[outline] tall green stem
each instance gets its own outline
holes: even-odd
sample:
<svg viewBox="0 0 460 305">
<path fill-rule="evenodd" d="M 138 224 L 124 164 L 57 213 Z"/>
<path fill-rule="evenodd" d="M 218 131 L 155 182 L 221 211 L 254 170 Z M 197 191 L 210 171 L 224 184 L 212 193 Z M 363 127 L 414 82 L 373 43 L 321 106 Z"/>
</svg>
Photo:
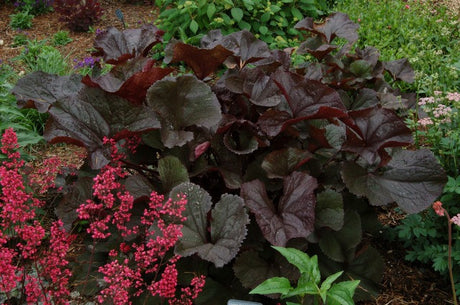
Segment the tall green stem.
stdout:
<svg viewBox="0 0 460 305">
<path fill-rule="evenodd" d="M 452 225 L 451 220 L 449 215 L 446 210 L 446 216 L 448 223 L 448 264 L 449 274 L 451 285 L 452 292 L 453 296 L 454 305 L 458 305 L 454 280 L 452 266 Z"/>
</svg>

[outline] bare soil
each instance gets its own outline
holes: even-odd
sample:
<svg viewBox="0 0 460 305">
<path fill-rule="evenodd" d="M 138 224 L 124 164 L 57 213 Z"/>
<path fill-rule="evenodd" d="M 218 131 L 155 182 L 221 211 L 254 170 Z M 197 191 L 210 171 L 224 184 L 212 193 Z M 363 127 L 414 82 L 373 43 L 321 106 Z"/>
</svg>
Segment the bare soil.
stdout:
<svg viewBox="0 0 460 305">
<path fill-rule="evenodd" d="M 381 293 L 375 300 L 361 303 L 363 305 L 431 305 L 452 304 L 449 292 L 449 284 L 428 267 L 409 263 L 404 260 L 405 253 L 400 244 L 391 244 L 381 238 L 374 238 L 372 243 L 380 252 L 386 264 L 385 271 L 381 284 Z M 100 3 L 105 11 L 104 18 L 93 27 L 103 29 L 109 26 L 114 26 L 122 30 L 122 23 L 116 18 L 114 11 L 120 8 L 129 27 L 135 27 L 141 24 L 153 21 L 156 15 L 156 7 L 149 5 L 136 5 L 110 0 L 105 0 Z M 19 62 L 12 59 L 21 53 L 22 47 L 12 47 L 14 36 L 19 33 L 9 26 L 9 15 L 15 12 L 12 5 L 0 4 L 0 39 L 4 41 L 0 48 L 0 59 L 13 66 L 18 72 L 22 69 Z M 66 30 L 65 25 L 59 21 L 59 15 L 53 12 L 34 18 L 32 28 L 25 31 L 30 39 L 51 39 L 52 35 L 60 30 Z M 93 45 L 94 33 L 80 33 L 70 32 L 70 37 L 74 40 L 66 46 L 58 47 L 62 54 L 67 55 L 68 62 L 72 65 L 74 59 L 80 60 L 90 55 L 90 51 Z M 81 149 L 70 145 L 65 147 L 59 146 L 47 146 L 37 153 L 43 157 L 57 155 L 63 158 L 73 159 L 76 164 L 82 161 L 74 156 L 81 154 Z M 379 217 L 383 225 L 394 226 L 400 221 L 400 216 L 390 210 L 380 210 Z M 454 14 L 459 14 L 460 0 L 444 0 Z M 41 162 L 37 161 L 34 166 L 39 167 Z"/>
</svg>

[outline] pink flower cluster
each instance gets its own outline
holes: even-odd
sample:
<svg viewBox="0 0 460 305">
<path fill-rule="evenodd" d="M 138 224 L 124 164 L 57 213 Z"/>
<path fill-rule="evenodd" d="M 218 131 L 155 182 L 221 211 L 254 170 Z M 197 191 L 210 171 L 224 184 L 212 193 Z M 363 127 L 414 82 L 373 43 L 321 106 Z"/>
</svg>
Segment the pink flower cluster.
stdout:
<svg viewBox="0 0 460 305">
<path fill-rule="evenodd" d="M 65 258 L 73 238 L 62 229 L 62 222 L 57 221 L 52 224 L 49 234 L 46 234 L 46 228 L 37 220 L 36 210 L 44 204 L 27 192 L 23 177 L 21 173 L 24 169 L 24 161 L 20 159 L 20 155 L 17 151 L 18 147 L 16 133 L 10 128 L 5 131 L 1 141 L 1 152 L 7 156 L 7 160 L 2 162 L 0 166 L 0 293 L 4 293 L 8 298 L 15 289 L 23 293 L 23 301 L 29 304 L 35 303 L 50 304 L 68 304 L 70 292 L 67 288 L 71 273 L 67 268 L 68 262 Z"/>
</svg>

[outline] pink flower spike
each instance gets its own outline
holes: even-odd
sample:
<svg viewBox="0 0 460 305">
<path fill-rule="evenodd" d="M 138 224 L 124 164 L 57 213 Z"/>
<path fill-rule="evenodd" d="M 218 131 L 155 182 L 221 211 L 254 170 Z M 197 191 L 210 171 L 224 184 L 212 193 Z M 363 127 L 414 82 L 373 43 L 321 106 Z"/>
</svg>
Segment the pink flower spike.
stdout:
<svg viewBox="0 0 460 305">
<path fill-rule="evenodd" d="M 407 9 L 410 9 L 410 6 L 409 5 L 405 5 L 406 10 Z"/>
<path fill-rule="evenodd" d="M 442 203 L 441 201 L 437 201 L 433 203 L 433 208 L 436 214 L 440 216 L 444 216 L 445 215 L 445 211 L 443 207 L 442 208 Z"/>
<path fill-rule="evenodd" d="M 455 224 L 460 227 L 460 213 L 456 215 L 451 218 L 451 222 Z"/>
</svg>

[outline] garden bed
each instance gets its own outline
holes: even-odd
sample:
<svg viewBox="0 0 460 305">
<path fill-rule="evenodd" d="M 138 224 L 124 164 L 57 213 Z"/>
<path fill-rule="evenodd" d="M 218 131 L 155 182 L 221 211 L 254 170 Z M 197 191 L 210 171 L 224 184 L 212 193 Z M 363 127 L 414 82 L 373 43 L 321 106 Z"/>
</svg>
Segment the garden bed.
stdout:
<svg viewBox="0 0 460 305">
<path fill-rule="evenodd" d="M 381 236 L 369 236 L 368 241 L 377 248 L 385 260 L 385 270 L 382 282 L 382 292 L 375 301 L 362 302 L 363 305 L 412 304 L 419 304 L 434 305 L 450 303 L 449 288 L 449 283 L 443 280 L 427 267 L 420 265 L 407 263 L 404 259 L 404 250 L 397 244 L 390 244 Z M 154 20 L 154 7 L 145 5 L 130 5 L 118 2 L 114 3 L 103 1 L 102 5 L 106 12 L 105 17 L 94 28 L 103 28 L 109 25 L 114 26 L 121 30 L 123 27 L 114 10 L 119 9 L 123 12 L 126 23 L 131 27 Z M 13 13 L 13 6 L 3 5 L 0 11 L 0 26 L 4 36 L 0 38 L 4 42 L 0 49 L 0 59 L 10 64 L 19 72 L 23 70 L 19 62 L 12 60 L 22 52 L 22 47 L 11 47 L 16 33 L 8 26 L 9 15 Z M 93 44 L 95 33 L 78 33 L 70 32 L 70 37 L 73 41 L 66 45 L 59 48 L 60 52 L 66 56 L 69 64 L 73 65 L 75 60 L 80 61 L 88 56 Z M 51 37 L 56 31 L 65 29 L 64 25 L 60 22 L 57 13 L 49 13 L 35 18 L 33 28 L 25 31 L 30 39 L 42 40 Z M 36 152 L 37 156 L 60 154 L 68 154 L 68 158 L 77 164 L 82 160 L 72 158 L 75 154 L 75 150 L 70 145 L 63 153 L 62 146 L 54 148 L 45 146 Z M 392 226 L 398 224 L 400 215 L 395 213 L 392 208 L 379 209 L 379 218 L 383 225 Z"/>
</svg>

